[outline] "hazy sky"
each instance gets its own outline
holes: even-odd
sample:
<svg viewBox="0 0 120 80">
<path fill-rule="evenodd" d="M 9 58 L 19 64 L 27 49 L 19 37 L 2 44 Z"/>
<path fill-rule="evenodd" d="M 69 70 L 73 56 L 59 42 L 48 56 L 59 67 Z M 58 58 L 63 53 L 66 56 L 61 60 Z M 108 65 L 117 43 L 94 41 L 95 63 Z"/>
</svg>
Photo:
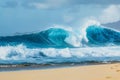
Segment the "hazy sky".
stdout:
<svg viewBox="0 0 120 80">
<path fill-rule="evenodd" d="M 51 27 L 55 25 L 62 25 L 66 26 L 77 27 L 82 24 L 85 20 L 92 19 L 99 21 L 101 23 L 108 23 L 118 21 L 120 20 L 120 0 L 0 0 L 0 35 L 11 35 L 17 32 L 22 33 L 27 32 L 38 31 L 44 29 L 48 27 Z"/>
</svg>

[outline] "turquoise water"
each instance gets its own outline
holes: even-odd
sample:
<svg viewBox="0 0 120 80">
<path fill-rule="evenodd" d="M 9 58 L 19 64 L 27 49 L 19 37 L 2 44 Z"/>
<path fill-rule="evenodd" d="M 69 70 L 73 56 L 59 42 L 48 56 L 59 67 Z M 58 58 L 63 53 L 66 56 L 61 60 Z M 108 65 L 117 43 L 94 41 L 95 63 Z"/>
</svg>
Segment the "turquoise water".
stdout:
<svg viewBox="0 0 120 80">
<path fill-rule="evenodd" d="M 76 31 L 72 30 L 73 31 L 62 28 L 50 28 L 46 30 L 34 33 L 25 34 L 10 36 L 1 36 L 0 39 L 0 64 L 19 64 L 28 63 L 47 64 L 52 63 L 52 64 L 71 63 L 97 62 L 107 62 L 120 61 L 120 32 L 116 30 L 108 28 L 102 26 L 94 25 L 89 25 L 91 26 L 87 26 L 84 30 L 80 29 L 80 33 L 76 33 Z"/>
</svg>

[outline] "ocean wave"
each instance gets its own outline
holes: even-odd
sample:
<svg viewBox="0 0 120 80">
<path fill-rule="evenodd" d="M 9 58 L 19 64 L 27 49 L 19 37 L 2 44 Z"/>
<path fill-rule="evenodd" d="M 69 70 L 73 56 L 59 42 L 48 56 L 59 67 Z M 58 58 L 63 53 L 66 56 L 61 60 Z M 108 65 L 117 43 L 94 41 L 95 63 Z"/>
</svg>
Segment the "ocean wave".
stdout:
<svg viewBox="0 0 120 80">
<path fill-rule="evenodd" d="M 89 42 L 93 44 L 99 45 L 106 44 L 111 44 L 109 43 L 116 44 L 120 44 L 120 32 L 116 31 L 112 29 L 99 26 L 93 25 L 91 26 L 89 26 L 86 30 L 87 35 L 86 33 L 86 35 L 88 39 Z"/>
<path fill-rule="evenodd" d="M 36 33 L 27 34 L 11 36 L 6 36 L 0 37 L 0 44 L 1 46 L 12 45 L 24 44 L 29 47 L 29 46 L 36 47 L 42 47 L 40 48 L 45 47 L 43 48 L 50 47 L 56 47 L 54 48 L 58 47 L 62 48 L 69 47 L 83 47 L 83 45 L 89 46 L 94 45 L 96 46 L 107 45 L 113 44 L 118 45 L 120 44 L 120 32 L 113 29 L 108 28 L 96 25 L 91 25 L 87 26 L 84 30 L 83 32 L 81 28 L 80 30 L 81 34 L 74 32 L 76 31 L 72 31 L 66 30 L 62 28 L 50 28 L 46 30 Z M 83 37 L 83 35 L 85 32 L 86 34 Z"/>
<path fill-rule="evenodd" d="M 33 45 L 41 47 L 68 47 L 79 46 L 80 44 L 80 43 L 76 35 L 73 33 L 69 31 L 59 28 L 50 28 L 50 29 L 43 31 L 42 31 L 38 33 L 26 34 L 20 35 L 10 36 L 0 37 L 0 45 L 9 45 L 7 44 L 12 45 L 14 45 L 24 43 L 22 44 L 31 45 L 29 46 Z"/>
</svg>

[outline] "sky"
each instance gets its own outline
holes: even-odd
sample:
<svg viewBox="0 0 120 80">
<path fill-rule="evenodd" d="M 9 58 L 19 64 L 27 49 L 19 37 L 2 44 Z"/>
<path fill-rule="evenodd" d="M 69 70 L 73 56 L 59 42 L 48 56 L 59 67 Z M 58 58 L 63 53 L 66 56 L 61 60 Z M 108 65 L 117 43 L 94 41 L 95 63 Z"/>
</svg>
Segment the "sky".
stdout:
<svg viewBox="0 0 120 80">
<path fill-rule="evenodd" d="M 120 20 L 120 0 L 0 0 L 0 36 L 12 35 L 16 33 L 23 33 L 27 32 L 40 31 L 47 28 L 55 26 L 65 26 L 65 27 L 69 26 L 73 28 L 78 28 L 87 21 L 90 20 L 94 20 L 99 22 L 102 24 L 110 23 L 115 22 Z"/>
</svg>

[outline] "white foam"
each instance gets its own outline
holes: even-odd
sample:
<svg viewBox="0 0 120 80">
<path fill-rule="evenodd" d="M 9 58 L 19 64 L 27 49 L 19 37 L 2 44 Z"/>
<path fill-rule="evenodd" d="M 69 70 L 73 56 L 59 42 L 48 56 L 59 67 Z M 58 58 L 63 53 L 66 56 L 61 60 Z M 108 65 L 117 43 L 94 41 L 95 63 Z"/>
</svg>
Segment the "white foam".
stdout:
<svg viewBox="0 0 120 80">
<path fill-rule="evenodd" d="M 85 22 L 82 26 L 82 28 L 80 32 L 81 33 L 80 38 L 81 36 L 83 40 L 84 39 L 87 43 L 88 41 L 88 40 L 86 36 L 86 29 L 91 25 L 95 25 L 99 26 L 100 24 L 98 21 L 94 20 L 88 20 L 86 21 L 85 19 Z"/>
<path fill-rule="evenodd" d="M 40 59 L 41 59 L 42 56 L 42 60 L 47 61 L 46 57 L 45 59 L 44 56 L 38 54 L 42 53 L 49 58 L 52 58 L 48 60 L 53 60 L 51 61 L 56 62 L 60 60 L 61 62 L 63 61 L 64 63 L 64 59 L 70 58 L 72 60 L 75 56 L 77 60 L 78 58 L 78 61 L 81 61 L 82 58 L 83 61 L 87 59 L 87 60 L 91 60 L 95 59 L 93 60 L 98 61 L 98 57 L 99 58 L 102 60 L 107 59 L 106 57 L 112 57 L 110 58 L 117 61 L 119 60 L 120 62 L 120 59 L 119 59 L 115 57 L 120 57 L 120 46 L 103 47 L 94 47 L 78 48 L 66 48 L 62 49 L 48 48 L 38 48 L 32 49 L 28 48 L 25 46 L 21 44 L 22 45 L 14 46 L 8 46 L 2 47 L 1 45 L 0 50 L 0 60 L 4 60 L 17 61 L 15 60 L 20 61 L 18 60 L 30 61 L 32 58 L 33 60 L 37 58 L 36 57 Z M 59 58 L 65 58 L 63 59 L 57 59 Z M 36 60 L 35 63 L 37 63 Z M 52 59 L 53 58 L 55 59 Z M 73 61 L 74 63 L 74 60 Z"/>
<path fill-rule="evenodd" d="M 65 40 L 65 42 L 70 44 L 75 47 L 79 47 L 83 44 L 81 44 L 81 39 L 79 39 L 79 37 L 73 33 L 69 34 L 69 35 Z"/>
</svg>

